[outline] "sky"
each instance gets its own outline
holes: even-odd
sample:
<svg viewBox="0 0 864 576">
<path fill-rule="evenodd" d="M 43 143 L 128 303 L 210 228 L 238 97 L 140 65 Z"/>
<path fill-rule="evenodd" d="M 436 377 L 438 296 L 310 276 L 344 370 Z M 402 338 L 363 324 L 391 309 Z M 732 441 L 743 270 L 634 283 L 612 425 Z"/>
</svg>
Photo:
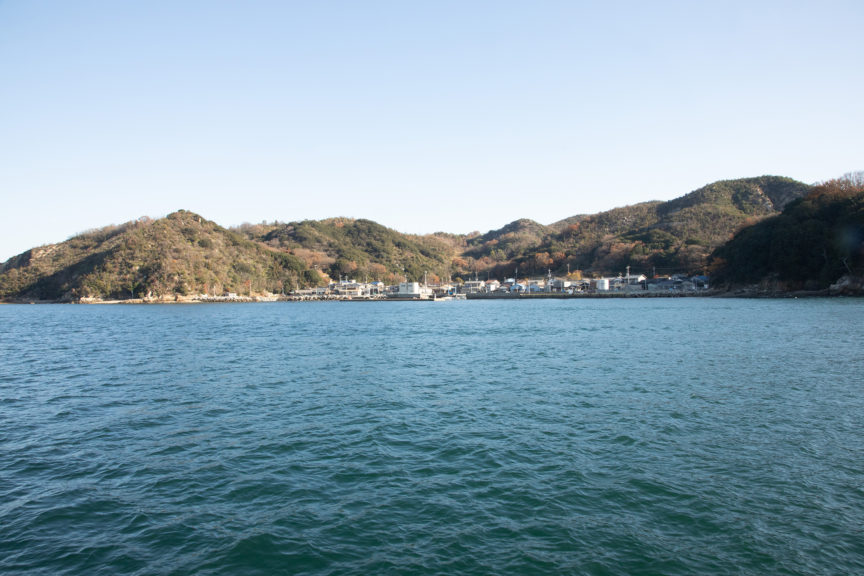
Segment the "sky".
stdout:
<svg viewBox="0 0 864 576">
<path fill-rule="evenodd" d="M 186 208 L 222 225 L 342 217 L 367 218 L 405 233 L 489 231 L 522 217 L 545 223 L 643 201 L 673 199 L 717 180 L 773 174 L 813 183 L 864 169 L 864 35 L 864 1 L 844 1 L 553 1 L 469 0 L 187 1 L 155 2 L 0 0 L 0 262 L 37 245 L 59 242 L 86 230 Z"/>
</svg>

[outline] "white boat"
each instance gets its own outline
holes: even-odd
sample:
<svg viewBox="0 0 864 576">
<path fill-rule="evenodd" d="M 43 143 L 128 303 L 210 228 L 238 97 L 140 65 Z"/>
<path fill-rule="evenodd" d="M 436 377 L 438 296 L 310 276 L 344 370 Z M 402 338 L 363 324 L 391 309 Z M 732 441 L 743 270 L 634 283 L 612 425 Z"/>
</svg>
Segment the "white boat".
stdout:
<svg viewBox="0 0 864 576">
<path fill-rule="evenodd" d="M 445 301 L 462 300 L 466 300 L 467 298 L 465 294 L 449 294 L 442 296 L 434 296 L 433 299 L 435 301 Z"/>
</svg>

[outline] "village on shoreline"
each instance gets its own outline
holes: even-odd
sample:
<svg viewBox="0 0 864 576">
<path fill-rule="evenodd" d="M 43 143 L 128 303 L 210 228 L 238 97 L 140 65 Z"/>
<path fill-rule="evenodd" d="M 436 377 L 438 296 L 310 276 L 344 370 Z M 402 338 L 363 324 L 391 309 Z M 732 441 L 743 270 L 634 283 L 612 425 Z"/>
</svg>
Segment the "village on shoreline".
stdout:
<svg viewBox="0 0 864 576">
<path fill-rule="evenodd" d="M 714 297 L 741 298 L 784 298 L 850 296 L 863 296 L 861 285 L 846 276 L 825 290 L 788 290 L 781 284 L 765 284 L 720 288 L 710 286 L 709 277 L 702 275 L 690 276 L 683 274 L 649 278 L 642 274 L 632 275 L 628 274 L 611 277 L 571 280 L 554 276 L 522 278 L 509 278 L 502 282 L 496 279 L 435 283 L 405 281 L 390 286 L 380 281 L 362 282 L 345 277 L 320 287 L 293 290 L 283 293 L 260 292 L 209 294 L 149 294 L 144 298 L 110 299 L 95 297 L 55 300 L 13 299 L 0 300 L 0 304 L 70 303 L 75 304 L 184 304 L 207 303 L 298 302 L 402 302 L 406 301 L 427 302 L 462 300 L 579 299 Z"/>
<path fill-rule="evenodd" d="M 571 298 L 659 297 L 712 296 L 707 277 L 678 275 L 648 279 L 643 274 L 580 280 L 567 280 L 549 275 L 544 278 L 509 278 L 504 281 L 475 279 L 458 283 L 432 283 L 404 281 L 391 286 L 379 281 L 361 282 L 346 277 L 317 288 L 293 290 L 284 294 L 266 293 L 241 293 L 229 292 L 218 295 L 209 294 L 173 295 L 168 298 L 152 295 L 148 297 L 122 300 L 105 300 L 98 298 L 82 298 L 74 302 L 85 304 L 160 303 L 209 303 L 335 301 L 365 302 L 374 301 L 410 301 L 425 302 L 457 300 Z"/>
<path fill-rule="evenodd" d="M 708 278 L 704 276 L 689 277 L 682 275 L 649 279 L 644 275 L 631 275 L 612 277 L 572 280 L 551 276 L 528 278 L 508 278 L 502 282 L 495 279 L 481 280 L 477 279 L 456 283 L 434 283 L 405 281 L 395 285 L 386 285 L 381 281 L 363 282 L 345 278 L 321 287 L 293 291 L 286 296 L 292 300 L 436 300 L 449 299 L 481 299 L 527 297 L 568 297 L 579 296 L 696 294 L 704 293 L 709 289 Z"/>
<path fill-rule="evenodd" d="M 643 275 L 623 276 L 569 281 L 554 277 L 498 280 L 475 280 L 458 283 L 429 284 L 417 282 L 401 282 L 396 285 L 387 285 L 382 282 L 358 282 L 352 279 L 342 279 L 317 288 L 292 290 L 286 293 L 253 293 L 193 294 L 149 295 L 143 298 L 107 299 L 96 297 L 56 300 L 12 299 L 0 300 L 0 304 L 158 304 L 297 302 L 435 302 L 459 300 L 606 299 L 709 297 L 732 298 L 788 298 L 864 296 L 860 279 L 844 277 L 827 289 L 815 290 L 786 290 L 782 284 L 765 284 L 720 288 L 709 286 L 709 277 L 679 274 L 667 277 L 647 278 Z"/>
</svg>

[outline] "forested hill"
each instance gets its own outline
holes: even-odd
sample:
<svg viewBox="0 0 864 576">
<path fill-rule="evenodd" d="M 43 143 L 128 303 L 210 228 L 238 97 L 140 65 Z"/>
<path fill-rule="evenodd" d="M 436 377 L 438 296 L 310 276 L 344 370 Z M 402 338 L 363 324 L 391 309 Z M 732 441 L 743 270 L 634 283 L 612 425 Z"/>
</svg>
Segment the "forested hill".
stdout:
<svg viewBox="0 0 864 576">
<path fill-rule="evenodd" d="M 617 273 L 630 266 L 633 272 L 703 272 L 710 254 L 740 228 L 777 213 L 792 200 L 804 196 L 812 187 L 791 179 L 773 176 L 715 182 L 669 202 L 646 202 L 591 215 L 574 216 L 545 227 L 523 220 L 469 241 L 463 255 L 467 268 L 490 272 L 492 276 L 511 274 L 515 266 L 529 274 L 581 270 L 588 273 Z"/>
<path fill-rule="evenodd" d="M 226 291 L 240 293 L 277 292 L 320 283 L 321 277 L 296 257 L 252 241 L 237 232 L 225 229 L 193 213 L 181 210 L 159 220 L 144 219 L 80 234 L 63 243 L 35 248 L 9 260 L 0 267 L 0 299 L 79 300 L 83 298 L 126 299 L 151 297 L 164 299 L 198 293 L 221 294 Z"/>
<path fill-rule="evenodd" d="M 864 174 L 858 173 L 817 186 L 806 197 L 790 202 L 780 214 L 743 229 L 730 241 L 717 249 L 712 256 L 710 268 L 714 285 L 735 285 L 761 284 L 763 290 L 789 291 L 798 290 L 822 290 L 844 277 L 848 293 L 860 293 L 864 269 Z"/>
<path fill-rule="evenodd" d="M 279 250 L 287 251 L 303 260 L 308 266 L 324 271 L 337 280 L 340 276 L 397 283 L 403 278 L 422 279 L 425 275 L 433 281 L 449 278 L 452 262 L 463 240 L 458 235 L 411 235 L 401 233 L 366 219 L 332 218 L 319 221 L 308 220 L 299 222 L 250 225 L 241 226 L 239 230 L 249 239 Z"/>
<path fill-rule="evenodd" d="M 191 212 L 179 211 L 159 220 L 144 219 L 81 234 L 62 243 L 34 248 L 0 265 L 0 299 L 78 300 L 84 298 L 123 299 L 148 297 L 161 298 L 197 294 L 285 292 L 343 277 L 395 283 L 402 279 L 435 281 L 475 277 L 509 278 L 517 267 L 520 275 L 582 273 L 588 275 L 618 274 L 630 265 L 632 273 L 705 272 L 709 255 L 740 229 L 777 213 L 788 203 L 807 194 L 812 187 L 787 178 L 768 176 L 716 182 L 669 202 L 647 202 L 590 215 L 573 216 L 547 226 L 524 218 L 487 233 L 407 235 L 365 219 L 337 218 L 318 221 L 276 222 L 225 229 Z"/>
</svg>

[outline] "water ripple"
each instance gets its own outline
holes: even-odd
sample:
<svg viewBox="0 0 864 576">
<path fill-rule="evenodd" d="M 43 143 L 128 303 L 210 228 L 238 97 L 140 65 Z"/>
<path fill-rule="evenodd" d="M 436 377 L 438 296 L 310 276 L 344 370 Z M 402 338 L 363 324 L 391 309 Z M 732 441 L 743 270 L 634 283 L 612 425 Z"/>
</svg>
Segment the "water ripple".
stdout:
<svg viewBox="0 0 864 576">
<path fill-rule="evenodd" d="M 864 572 L 864 490 L 861 373 L 864 309 L 857 301 L 611 301 L 459 302 L 443 307 L 407 303 L 215 306 L 0 306 L 0 455 L 0 572 L 7 574 L 427 574 L 478 573 L 643 574 L 824 574 Z"/>
</svg>

